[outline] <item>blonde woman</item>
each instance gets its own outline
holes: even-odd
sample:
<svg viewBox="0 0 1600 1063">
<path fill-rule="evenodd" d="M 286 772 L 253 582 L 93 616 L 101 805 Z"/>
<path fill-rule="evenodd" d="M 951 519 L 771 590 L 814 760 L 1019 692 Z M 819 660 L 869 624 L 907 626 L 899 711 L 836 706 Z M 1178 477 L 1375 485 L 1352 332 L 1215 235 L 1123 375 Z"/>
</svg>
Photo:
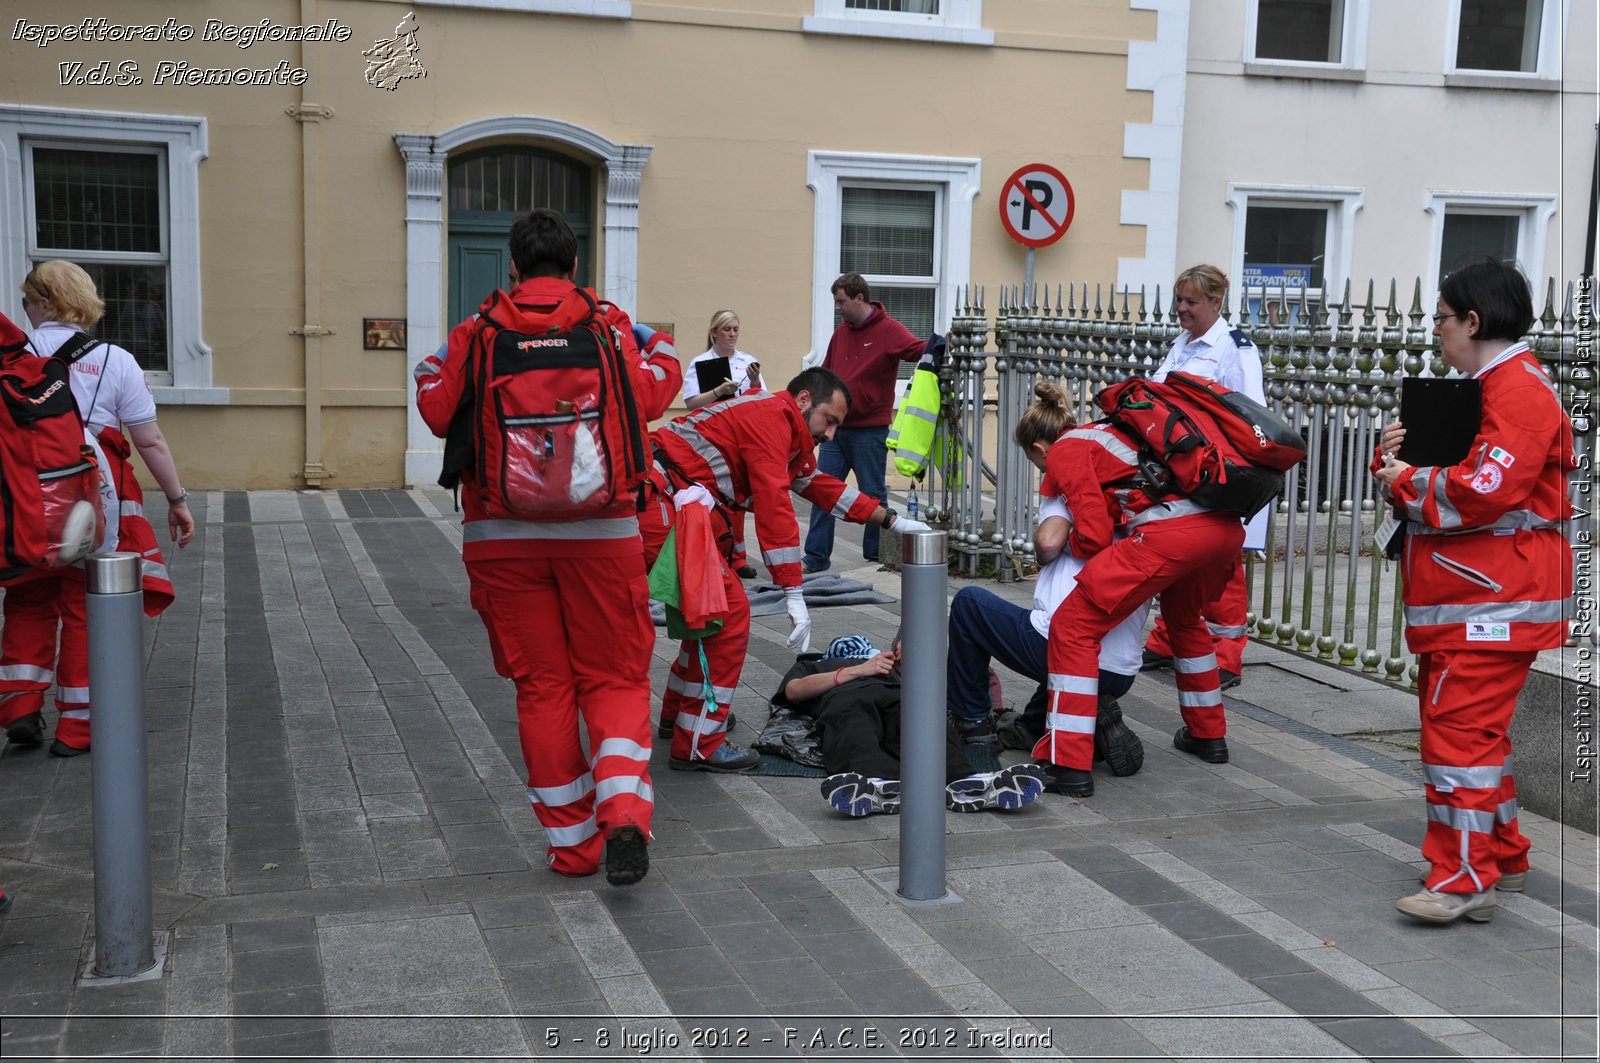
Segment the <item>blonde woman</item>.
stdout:
<svg viewBox="0 0 1600 1063">
<path fill-rule="evenodd" d="M 751 391 L 766 391 L 766 385 L 760 373 L 760 364 L 753 356 L 739 349 L 740 320 L 732 309 L 722 309 L 712 314 L 707 333 L 708 349 L 691 361 L 684 374 L 683 400 L 687 408 L 692 410 Z M 731 531 L 734 541 L 730 557 L 731 566 L 741 578 L 750 579 L 757 576 L 757 570 L 748 562 L 745 541 L 745 521 L 743 511 L 730 515 Z M 702 391 L 698 368 L 712 358 L 725 358 L 729 360 L 730 379 Z"/>
<path fill-rule="evenodd" d="M 135 447 L 167 498 L 169 534 L 181 549 L 191 540 L 196 526 L 169 447 L 156 421 L 156 406 L 140 367 L 128 350 L 87 336 L 105 312 L 91 276 L 74 263 L 57 260 L 38 264 L 22 283 L 22 306 L 31 326 L 30 345 L 37 354 L 70 360 L 73 395 L 104 456 L 103 476 L 115 496 L 115 536 L 109 533 L 103 549 L 131 550 L 144 556 L 142 580 L 146 613 L 154 616 L 172 602 L 173 591 L 151 526 L 142 515 L 143 496 L 129 460 Z M 24 747 L 43 743 L 43 697 L 53 678 L 60 717 L 50 753 L 71 758 L 90 749 L 90 709 L 83 568 L 77 566 L 50 571 L 6 590 L 0 644 L 0 721 L 12 743 Z"/>
</svg>

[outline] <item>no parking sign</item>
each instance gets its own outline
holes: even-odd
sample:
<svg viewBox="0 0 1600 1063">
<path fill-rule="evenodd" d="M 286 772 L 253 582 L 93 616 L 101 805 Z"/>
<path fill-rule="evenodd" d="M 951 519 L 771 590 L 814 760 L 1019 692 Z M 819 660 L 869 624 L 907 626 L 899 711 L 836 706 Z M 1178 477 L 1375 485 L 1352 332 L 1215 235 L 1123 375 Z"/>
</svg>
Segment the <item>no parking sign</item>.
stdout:
<svg viewBox="0 0 1600 1063">
<path fill-rule="evenodd" d="M 1061 172 L 1048 164 L 1032 163 L 1019 168 L 1005 182 L 999 204 L 1002 223 L 1009 234 L 1020 243 L 1030 248 L 1047 247 L 1061 238 L 1071 224 L 1075 210 L 1075 200 L 1071 185 Z"/>
</svg>

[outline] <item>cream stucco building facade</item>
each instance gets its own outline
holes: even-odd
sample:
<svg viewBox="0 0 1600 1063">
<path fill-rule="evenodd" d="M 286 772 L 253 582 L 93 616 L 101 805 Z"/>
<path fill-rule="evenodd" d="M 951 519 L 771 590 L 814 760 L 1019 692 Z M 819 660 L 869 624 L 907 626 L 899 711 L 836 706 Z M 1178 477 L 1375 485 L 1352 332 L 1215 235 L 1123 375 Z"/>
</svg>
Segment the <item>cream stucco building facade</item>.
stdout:
<svg viewBox="0 0 1600 1063">
<path fill-rule="evenodd" d="M 191 488 L 390 486 L 435 478 L 438 447 L 411 411 L 411 367 L 504 276 L 504 231 L 514 211 L 551 204 L 580 231 L 585 280 L 642 320 L 673 326 L 685 358 L 699 352 L 711 312 L 733 306 L 771 384 L 782 383 L 832 330 L 828 283 L 845 267 L 866 272 L 904 320 L 930 330 L 947 325 L 958 285 L 1020 281 L 1023 251 L 1002 231 L 996 206 L 1002 182 L 1020 164 L 1043 160 L 1067 173 L 1076 195 L 1075 221 L 1063 240 L 1039 252 L 1039 276 L 1157 282 L 1174 270 L 1178 203 L 1174 18 L 1162 0 L 502 0 L 222 0 L 204 5 L 66 0 L 8 8 L 0 85 L 0 287 L 15 319 L 17 285 L 32 261 L 67 256 L 90 266 L 110 303 L 103 333 L 136 350 Z"/>
</svg>

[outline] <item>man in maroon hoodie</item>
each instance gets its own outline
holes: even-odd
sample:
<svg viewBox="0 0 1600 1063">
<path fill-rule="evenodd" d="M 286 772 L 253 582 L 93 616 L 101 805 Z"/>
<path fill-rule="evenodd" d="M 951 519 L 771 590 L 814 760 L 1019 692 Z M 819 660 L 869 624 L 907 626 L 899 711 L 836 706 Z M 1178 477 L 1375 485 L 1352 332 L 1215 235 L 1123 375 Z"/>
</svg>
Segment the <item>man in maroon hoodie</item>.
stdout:
<svg viewBox="0 0 1600 1063">
<path fill-rule="evenodd" d="M 853 397 L 850 410 L 834 439 L 819 446 L 817 468 L 843 481 L 853 469 L 860 492 L 873 498 L 886 499 L 887 433 L 893 414 L 898 361 L 917 361 L 926 344 L 884 311 L 882 304 L 871 300 L 870 285 L 858 273 L 845 273 L 831 287 L 836 309 L 843 319 L 830 340 L 823 366 L 842 377 Z M 813 506 L 802 565 L 805 572 L 824 571 L 831 566 L 835 513 Z M 878 561 L 880 527 L 869 523 L 863 531 L 863 555 L 868 562 Z"/>
</svg>

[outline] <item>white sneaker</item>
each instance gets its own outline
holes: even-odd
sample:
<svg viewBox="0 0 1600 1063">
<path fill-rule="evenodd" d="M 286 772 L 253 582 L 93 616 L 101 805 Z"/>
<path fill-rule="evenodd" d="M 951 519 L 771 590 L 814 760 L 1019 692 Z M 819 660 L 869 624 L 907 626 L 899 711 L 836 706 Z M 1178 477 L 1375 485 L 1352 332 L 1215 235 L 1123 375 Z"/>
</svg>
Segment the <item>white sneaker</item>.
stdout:
<svg viewBox="0 0 1600 1063">
<path fill-rule="evenodd" d="M 95 504 L 86 500 L 79 500 L 73 504 L 64 522 L 61 537 L 61 544 L 58 556 L 60 565 L 70 564 L 88 555 L 97 546 L 99 510 Z"/>
<path fill-rule="evenodd" d="M 1451 923 L 1462 917 L 1475 922 L 1486 922 L 1493 918 L 1496 902 L 1495 891 L 1491 889 L 1477 893 L 1445 893 L 1424 889 L 1417 893 L 1401 899 L 1395 904 L 1399 911 L 1419 920 L 1436 923 Z"/>
</svg>

